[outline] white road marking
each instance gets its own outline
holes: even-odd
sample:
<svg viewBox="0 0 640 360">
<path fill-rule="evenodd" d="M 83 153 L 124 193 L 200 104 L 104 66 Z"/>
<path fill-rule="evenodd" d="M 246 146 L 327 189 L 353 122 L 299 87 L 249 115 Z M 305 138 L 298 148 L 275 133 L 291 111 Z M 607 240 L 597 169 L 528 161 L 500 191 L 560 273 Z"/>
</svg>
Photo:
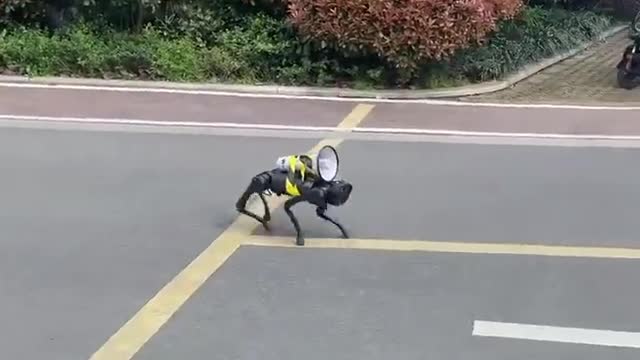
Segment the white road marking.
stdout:
<svg viewBox="0 0 640 360">
<path fill-rule="evenodd" d="M 464 136 L 483 137 L 510 137 L 527 138 L 550 139 L 572 139 L 595 140 L 636 140 L 640 139 L 640 135 L 612 135 L 590 134 L 572 134 L 550 133 L 528 133 L 506 132 L 478 131 L 447 130 L 445 129 L 421 129 L 409 128 L 405 129 L 399 128 L 380 128 L 362 127 L 353 130 L 356 132 L 364 133 L 368 132 L 379 133 L 409 134 L 426 135 Z"/>
<path fill-rule="evenodd" d="M 302 95 L 269 94 L 245 92 L 202 90 L 196 90 L 156 87 L 141 87 L 82 85 L 61 84 L 51 85 L 52 84 L 0 82 L 0 87 L 19 88 L 34 88 L 54 90 L 71 90 L 94 91 L 160 93 L 194 95 L 221 96 L 252 98 L 264 98 L 345 102 L 372 103 L 391 103 L 451 106 L 482 107 L 507 108 L 522 108 L 584 110 L 635 111 L 640 110 L 640 106 L 616 106 L 594 105 L 547 104 L 522 103 L 524 104 L 477 102 L 468 102 L 452 100 L 420 99 L 394 99 L 378 98 L 322 96 Z"/>
<path fill-rule="evenodd" d="M 562 327 L 499 322 L 483 321 L 473 321 L 473 336 L 496 337 L 542 341 L 607 346 L 636 348 L 640 348 L 640 332 L 631 332 Z"/>
<path fill-rule="evenodd" d="M 455 136 L 361 132 L 341 133 L 330 131 L 302 131 L 290 130 L 200 127 L 137 125 L 98 123 L 66 122 L 55 122 L 24 120 L 12 120 L 0 119 L 0 127 L 11 128 L 46 130 L 109 132 L 142 133 L 208 136 L 221 136 L 283 138 L 299 139 L 303 138 L 312 139 L 330 138 L 337 137 L 345 139 L 370 142 L 437 143 L 483 145 L 526 146 L 584 147 L 621 148 L 640 148 L 640 140 L 592 140 L 570 139 L 547 139 L 481 136 Z"/>
<path fill-rule="evenodd" d="M 290 131 L 360 133 L 410 135 L 471 137 L 480 138 L 484 137 L 559 140 L 595 140 L 628 141 L 640 141 L 640 135 L 612 135 L 588 134 L 531 133 L 466 131 L 457 130 L 433 129 L 357 127 L 347 131 L 336 127 L 316 126 L 308 126 L 222 122 L 172 121 L 164 121 L 133 119 L 111 118 L 71 117 L 35 116 L 22 115 L 0 114 L 0 120 L 14 120 L 65 123 L 99 124 L 152 126 L 163 127 L 191 127 L 227 129 L 271 130 Z"/>
<path fill-rule="evenodd" d="M 267 124 L 238 123 L 224 122 L 209 122 L 187 121 L 165 121 L 134 119 L 111 118 L 75 117 L 32 116 L 28 115 L 22 115 L 0 114 L 0 119 L 11 120 L 39 121 L 54 122 L 72 122 L 85 123 L 108 124 L 131 125 L 137 125 L 173 127 L 179 126 L 184 127 L 228 128 L 262 129 L 267 130 L 286 130 L 309 131 L 340 131 L 347 132 L 344 128 L 330 127 Z"/>
</svg>

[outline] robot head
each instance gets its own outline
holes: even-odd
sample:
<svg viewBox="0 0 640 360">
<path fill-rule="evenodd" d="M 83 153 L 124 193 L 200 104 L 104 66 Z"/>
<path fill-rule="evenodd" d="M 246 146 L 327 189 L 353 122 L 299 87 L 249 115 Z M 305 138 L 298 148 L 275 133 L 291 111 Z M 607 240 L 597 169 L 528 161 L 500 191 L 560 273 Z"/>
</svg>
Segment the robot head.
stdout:
<svg viewBox="0 0 640 360">
<path fill-rule="evenodd" d="M 329 185 L 326 191 L 327 197 L 327 203 L 333 206 L 340 206 L 347 202 L 354 187 L 349 182 L 342 180 L 337 180 L 329 183 Z"/>
</svg>

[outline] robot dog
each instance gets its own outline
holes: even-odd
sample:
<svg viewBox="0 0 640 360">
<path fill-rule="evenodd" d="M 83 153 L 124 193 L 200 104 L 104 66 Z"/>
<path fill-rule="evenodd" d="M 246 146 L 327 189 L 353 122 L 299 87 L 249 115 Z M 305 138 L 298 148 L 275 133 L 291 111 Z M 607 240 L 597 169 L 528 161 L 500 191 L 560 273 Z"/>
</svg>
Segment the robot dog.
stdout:
<svg viewBox="0 0 640 360">
<path fill-rule="evenodd" d="M 326 215 L 327 205 L 340 206 L 347 202 L 354 187 L 349 182 L 342 180 L 335 180 L 339 166 L 339 159 L 336 149 L 329 145 L 325 145 L 319 150 L 315 163 L 315 170 L 312 157 L 305 155 L 291 155 L 278 158 L 274 169 L 262 172 L 254 176 L 245 191 L 240 197 L 236 204 L 237 211 L 253 218 L 261 223 L 265 229 L 269 231 L 268 223 L 272 217 L 265 196 L 272 193 L 281 196 L 285 195 L 289 197 L 284 204 L 284 209 L 293 225 L 296 231 L 296 245 L 304 246 L 304 238 L 298 221 L 291 209 L 297 203 L 306 202 L 316 206 L 316 213 L 318 217 L 330 222 L 339 228 L 344 238 L 348 238 L 347 232 L 339 222 Z M 245 208 L 249 197 L 254 193 L 258 194 L 264 206 L 265 211 L 263 218 Z"/>
</svg>

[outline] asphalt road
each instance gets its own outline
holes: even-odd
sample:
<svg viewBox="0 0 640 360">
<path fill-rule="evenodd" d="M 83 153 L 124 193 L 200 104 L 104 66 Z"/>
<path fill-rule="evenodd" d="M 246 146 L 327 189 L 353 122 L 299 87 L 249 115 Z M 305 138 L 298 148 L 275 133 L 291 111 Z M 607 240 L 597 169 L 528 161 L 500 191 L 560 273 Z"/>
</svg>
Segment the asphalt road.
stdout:
<svg viewBox="0 0 640 360">
<path fill-rule="evenodd" d="M 243 248 L 190 300 L 190 306 L 177 313 L 170 326 L 161 330 L 135 358 L 136 360 L 213 358 L 222 360 L 241 359 L 289 360 L 298 359 L 320 360 L 385 359 L 449 359 L 460 360 L 637 359 L 638 349 L 618 349 L 575 344 L 543 343 L 520 340 L 471 337 L 473 320 L 509 321 L 638 331 L 637 290 L 630 285 L 637 272 L 637 262 L 627 261 L 617 262 L 481 255 L 444 255 L 313 249 L 309 252 L 287 249 Z"/>
<path fill-rule="evenodd" d="M 233 205 L 243 186 L 259 167 L 275 162 L 272 156 L 312 146 L 316 141 L 290 139 L 286 142 L 255 138 L 89 132 L 13 129 L 3 128 L 0 132 L 0 184 L 2 204 L 0 208 L 0 306 L 2 313 L 0 324 L 0 357 L 8 359 L 40 359 L 63 360 L 86 359 L 157 291 L 206 247 L 236 216 Z"/>
<path fill-rule="evenodd" d="M 272 136 L 160 133 L 118 131 L 54 130 L 2 127 L 0 133 L 0 186 L 3 203 L 0 211 L 0 309 L 0 356 L 9 359 L 86 359 L 157 292 L 217 237 L 235 219 L 233 204 L 253 174 L 273 165 L 276 156 L 309 150 L 319 139 L 312 136 Z M 640 331 L 634 306 L 637 292 L 631 285 L 638 261 L 625 260 L 524 256 L 376 252 L 348 250 L 240 248 L 133 358 L 138 359 L 293 359 L 306 358 L 365 359 L 567 359 L 638 358 L 639 350 L 475 337 L 471 335 L 473 320 L 505 321 L 616 330 Z M 380 239 L 587 245 L 636 247 L 639 172 L 632 165 L 640 150 L 629 148 L 587 148 L 348 140 L 340 146 L 341 174 L 355 184 L 352 201 L 344 208 L 332 209 L 355 237 Z M 267 111 L 245 99 L 216 106 L 217 121 L 245 121 L 255 114 L 293 116 L 296 110 L 274 100 Z M 316 218 L 311 207 L 302 205 L 295 208 L 309 237 L 337 237 L 336 228 Z M 343 102 L 319 114 L 336 125 L 352 108 Z M 293 235 L 292 228 L 281 209 L 276 209 L 273 222 L 274 234 Z M 173 119 L 192 108 L 174 99 L 177 105 L 166 108 L 162 116 Z M 46 115 L 46 105 L 33 107 L 39 115 Z M 130 116 L 144 113 L 123 105 Z M 323 108 L 321 103 L 307 102 L 305 106 Z"/>
<path fill-rule="evenodd" d="M 358 141 L 351 140 L 340 146 L 342 176 L 354 184 L 353 201 L 341 208 L 333 208 L 329 211 L 342 221 L 356 238 L 368 238 L 476 242 L 522 243 L 603 246 L 637 247 L 640 225 L 635 215 L 640 206 L 640 192 L 636 190 L 640 177 L 640 169 L 631 166 L 640 155 L 640 149 L 573 147 L 522 146 Z M 312 207 L 301 205 L 297 211 L 309 237 L 339 237 L 339 232 L 329 224 L 318 221 Z M 294 235 L 293 229 L 285 215 L 274 218 L 273 235 Z M 260 227 L 257 234 L 267 234 Z"/>
<path fill-rule="evenodd" d="M 64 89 L 0 88 L 0 117 L 10 115 L 62 118 L 140 120 L 167 122 L 188 121 L 206 123 L 230 123 L 243 124 L 334 127 L 346 116 L 356 103 L 350 102 L 319 100 L 281 99 L 166 93 L 91 91 Z M 605 135 L 609 136 L 640 135 L 640 124 L 637 120 L 638 107 L 626 110 L 614 107 L 595 109 L 553 107 L 549 108 L 509 108 L 471 104 L 461 107 L 459 102 L 443 105 L 406 103 L 378 103 L 360 127 L 403 129 L 424 129 L 456 131 L 580 135 Z"/>
</svg>

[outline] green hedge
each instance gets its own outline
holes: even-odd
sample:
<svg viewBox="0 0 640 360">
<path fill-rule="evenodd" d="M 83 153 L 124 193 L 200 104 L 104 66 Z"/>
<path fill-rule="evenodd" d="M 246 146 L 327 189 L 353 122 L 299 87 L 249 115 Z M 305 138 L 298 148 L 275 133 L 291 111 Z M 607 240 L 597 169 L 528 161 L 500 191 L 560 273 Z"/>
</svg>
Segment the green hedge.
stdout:
<svg viewBox="0 0 640 360">
<path fill-rule="evenodd" d="M 528 10 L 524 16 L 512 21 L 502 23 L 495 35 L 489 40 L 485 46 L 467 51 L 461 51 L 449 66 L 449 72 L 460 74 L 462 78 L 473 82 L 491 80 L 516 71 L 524 66 L 570 50 L 582 43 L 594 40 L 599 35 L 611 28 L 614 24 L 611 18 L 591 12 L 571 12 L 560 10 L 547 10 L 539 8 L 533 8 Z"/>
<path fill-rule="evenodd" d="M 0 31 L 0 71 L 11 74 L 27 74 L 33 76 L 60 76 L 181 81 L 295 84 L 333 86 L 337 83 L 358 87 L 372 87 L 393 86 L 395 74 L 374 57 L 345 60 L 338 54 L 327 53 L 299 42 L 292 31 L 282 20 L 263 14 L 253 14 L 232 27 L 222 27 L 214 34 L 209 34 L 207 42 L 197 35 L 179 37 L 162 27 L 146 27 L 140 34 L 122 33 L 100 29 L 81 23 L 53 35 L 42 30 L 14 27 Z M 425 64 L 419 77 L 413 80 L 416 87 L 436 87 L 498 78 L 527 64 L 569 49 L 584 41 L 592 39 L 612 25 L 610 18 L 590 12 L 573 13 L 558 9 L 538 9 L 528 8 L 517 19 L 502 23 L 486 45 L 460 52 L 446 63 Z"/>
<path fill-rule="evenodd" d="M 44 30 L 25 28 L 14 28 L 0 33 L 0 68 L 8 72 L 36 76 L 72 76 L 102 78 L 113 78 L 182 81 L 241 81 L 245 82 L 266 81 L 279 78 L 279 73 L 288 71 L 294 64 L 288 63 L 295 48 L 294 39 L 279 22 L 264 16 L 257 16 L 242 29 L 234 28 L 219 33 L 220 44 L 207 46 L 196 38 L 171 36 L 159 28 L 146 28 L 139 34 L 100 30 L 83 23 L 77 24 L 51 36 Z"/>
</svg>

